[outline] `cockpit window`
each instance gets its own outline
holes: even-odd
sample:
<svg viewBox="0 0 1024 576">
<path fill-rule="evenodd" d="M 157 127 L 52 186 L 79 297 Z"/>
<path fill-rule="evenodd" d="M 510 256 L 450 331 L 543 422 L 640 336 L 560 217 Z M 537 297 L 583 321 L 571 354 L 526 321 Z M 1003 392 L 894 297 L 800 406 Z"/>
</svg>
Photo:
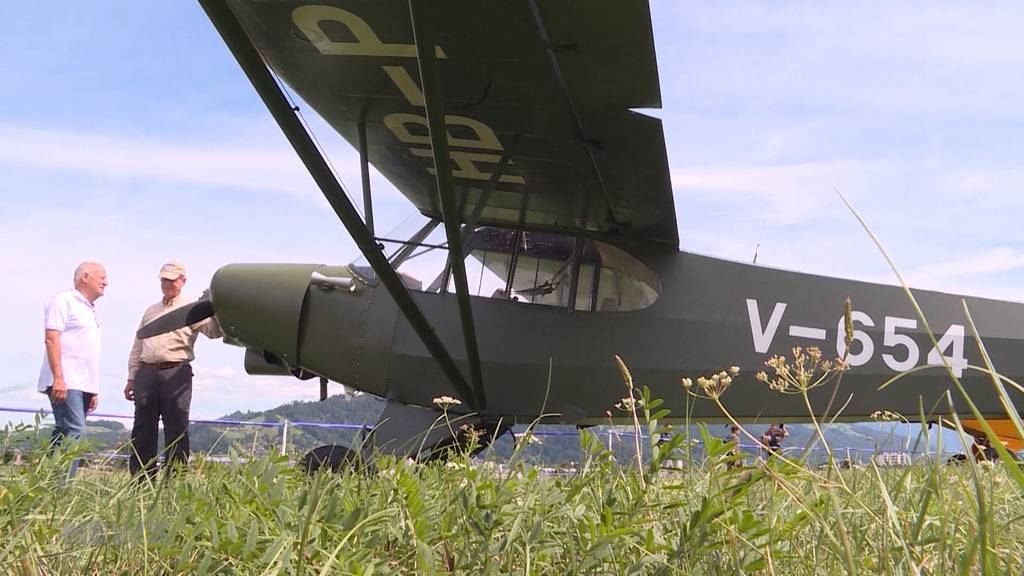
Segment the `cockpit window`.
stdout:
<svg viewBox="0 0 1024 576">
<path fill-rule="evenodd" d="M 625 251 L 603 242 L 555 234 L 483 227 L 478 227 L 466 236 L 464 246 L 466 256 L 464 263 L 470 295 L 511 301 L 575 309 L 581 311 L 608 312 L 639 310 L 650 306 L 658 297 L 660 283 L 656 275 L 645 265 Z M 425 229 L 411 238 L 408 245 L 391 250 L 390 258 L 408 288 L 425 292 L 456 291 L 447 258 L 448 251 L 439 228 Z"/>
<path fill-rule="evenodd" d="M 626 311 L 647 308 L 657 299 L 660 286 L 657 278 L 650 269 L 624 251 L 596 240 L 594 244 L 599 255 L 600 266 L 596 293 L 597 311 Z"/>
<path fill-rule="evenodd" d="M 558 306 L 568 306 L 571 286 L 570 276 L 572 269 L 574 239 L 566 237 L 544 234 L 522 232 L 520 236 L 519 248 L 515 256 L 515 273 L 512 280 L 510 294 L 514 297 L 526 302 Z"/>
<path fill-rule="evenodd" d="M 650 306 L 657 298 L 660 286 L 657 276 L 641 262 L 622 250 L 603 242 L 545 233 L 486 228 L 480 228 L 472 234 L 467 246 L 469 253 L 466 264 L 471 293 L 482 296 L 550 306 L 569 307 L 571 302 L 575 310 L 605 312 L 639 310 Z M 576 274 L 575 294 L 573 278 Z"/>
</svg>

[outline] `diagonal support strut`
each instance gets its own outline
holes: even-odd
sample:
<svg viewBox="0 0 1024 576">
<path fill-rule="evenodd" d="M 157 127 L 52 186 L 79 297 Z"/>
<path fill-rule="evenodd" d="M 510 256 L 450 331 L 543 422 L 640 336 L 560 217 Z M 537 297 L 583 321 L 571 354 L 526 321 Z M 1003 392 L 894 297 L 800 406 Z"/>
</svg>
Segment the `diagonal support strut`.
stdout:
<svg viewBox="0 0 1024 576">
<path fill-rule="evenodd" d="M 460 224 L 461 216 L 455 202 L 440 81 L 438 74 L 433 33 L 427 12 L 431 0 L 409 0 L 410 13 L 416 47 L 434 165 L 443 221 L 447 238 L 464 340 L 469 364 L 474 395 L 480 411 L 486 410 L 479 353 L 464 263 L 463 238 Z"/>
<path fill-rule="evenodd" d="M 225 0 L 199 0 L 201 5 L 286 137 L 355 242 L 424 345 L 439 364 L 457 392 L 471 409 L 482 410 L 475 395 L 435 331 L 377 245 L 356 209 L 347 196 L 267 68 L 261 56 Z"/>
</svg>

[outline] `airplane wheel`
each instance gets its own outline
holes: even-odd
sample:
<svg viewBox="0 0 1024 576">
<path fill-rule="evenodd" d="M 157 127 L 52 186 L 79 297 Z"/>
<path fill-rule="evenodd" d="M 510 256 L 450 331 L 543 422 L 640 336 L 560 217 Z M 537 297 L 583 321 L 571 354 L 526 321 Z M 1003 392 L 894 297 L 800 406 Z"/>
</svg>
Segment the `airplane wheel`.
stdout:
<svg viewBox="0 0 1024 576">
<path fill-rule="evenodd" d="M 955 454 L 946 459 L 946 465 L 956 465 L 963 464 L 967 462 L 967 454 Z"/>
<path fill-rule="evenodd" d="M 305 472 L 311 475 L 322 469 L 327 469 L 334 473 L 349 469 L 362 470 L 365 466 L 359 453 L 345 446 L 332 444 L 320 446 L 306 453 L 303 457 L 300 465 Z"/>
</svg>

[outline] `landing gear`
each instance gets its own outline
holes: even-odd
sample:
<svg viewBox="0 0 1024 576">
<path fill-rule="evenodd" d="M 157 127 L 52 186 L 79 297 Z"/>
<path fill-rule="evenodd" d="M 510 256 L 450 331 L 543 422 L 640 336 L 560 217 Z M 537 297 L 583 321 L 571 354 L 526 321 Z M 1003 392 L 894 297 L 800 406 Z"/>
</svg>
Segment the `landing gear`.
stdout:
<svg viewBox="0 0 1024 576">
<path fill-rule="evenodd" d="M 962 453 L 958 453 L 960 454 L 955 454 L 947 458 L 946 463 L 948 465 L 956 465 L 965 464 L 967 461 L 967 455 Z"/>
<path fill-rule="evenodd" d="M 312 475 L 321 470 L 325 469 L 336 473 L 349 469 L 362 470 L 365 466 L 360 453 L 342 445 L 331 444 L 317 447 L 304 455 L 300 463 L 301 468 L 308 474 Z"/>
<path fill-rule="evenodd" d="M 323 445 L 304 455 L 301 463 L 302 469 L 311 474 L 324 468 L 336 472 L 348 469 L 371 470 L 373 457 L 378 454 L 387 454 L 422 462 L 448 459 L 453 455 L 465 453 L 474 456 L 489 446 L 494 440 L 510 430 L 509 426 L 501 421 L 493 422 L 479 416 L 447 413 L 432 409 L 388 402 L 372 431 L 360 443 L 360 450 L 340 445 Z"/>
<path fill-rule="evenodd" d="M 438 460 L 445 460 L 457 455 L 466 454 L 471 457 L 475 456 L 490 446 L 493 440 L 508 430 L 508 426 L 500 430 L 496 424 L 475 423 L 473 424 L 464 424 L 456 431 L 454 436 L 448 435 L 441 441 L 425 450 L 419 454 L 420 461 L 426 462 Z"/>
</svg>

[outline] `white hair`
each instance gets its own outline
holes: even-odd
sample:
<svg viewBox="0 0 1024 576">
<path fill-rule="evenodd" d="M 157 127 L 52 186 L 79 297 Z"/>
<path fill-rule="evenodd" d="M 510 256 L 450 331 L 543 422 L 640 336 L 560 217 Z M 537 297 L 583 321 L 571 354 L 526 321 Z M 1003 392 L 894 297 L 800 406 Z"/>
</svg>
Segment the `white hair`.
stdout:
<svg viewBox="0 0 1024 576">
<path fill-rule="evenodd" d="M 79 283 L 84 275 L 88 273 L 90 274 L 94 273 L 98 270 L 104 268 L 100 263 L 93 261 L 84 261 L 75 268 L 73 281 L 76 286 Z"/>
</svg>

